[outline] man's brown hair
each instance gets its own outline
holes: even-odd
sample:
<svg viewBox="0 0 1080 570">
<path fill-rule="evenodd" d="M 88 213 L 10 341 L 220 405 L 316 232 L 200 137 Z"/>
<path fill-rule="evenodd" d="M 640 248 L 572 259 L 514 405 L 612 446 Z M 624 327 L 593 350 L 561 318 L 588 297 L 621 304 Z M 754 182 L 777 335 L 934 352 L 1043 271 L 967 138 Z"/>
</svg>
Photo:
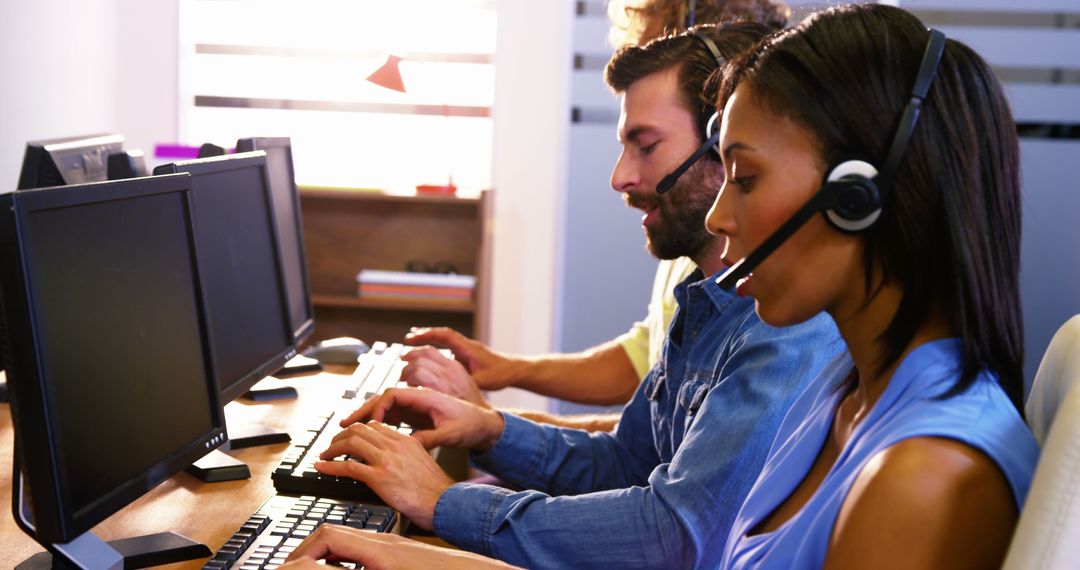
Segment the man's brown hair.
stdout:
<svg viewBox="0 0 1080 570">
<path fill-rule="evenodd" d="M 695 114 L 699 137 L 703 140 L 707 122 L 716 109 L 716 80 L 709 80 L 719 68 L 717 61 L 701 39 L 692 34 L 698 34 L 711 39 L 725 62 L 754 45 L 770 32 L 770 28 L 755 22 L 740 22 L 718 26 L 710 25 L 697 26 L 691 30 L 678 35 L 661 38 L 642 46 L 628 46 L 618 49 L 605 68 L 605 80 L 615 93 L 624 93 L 632 84 L 648 75 L 678 67 L 678 88 L 685 107 Z"/>
</svg>

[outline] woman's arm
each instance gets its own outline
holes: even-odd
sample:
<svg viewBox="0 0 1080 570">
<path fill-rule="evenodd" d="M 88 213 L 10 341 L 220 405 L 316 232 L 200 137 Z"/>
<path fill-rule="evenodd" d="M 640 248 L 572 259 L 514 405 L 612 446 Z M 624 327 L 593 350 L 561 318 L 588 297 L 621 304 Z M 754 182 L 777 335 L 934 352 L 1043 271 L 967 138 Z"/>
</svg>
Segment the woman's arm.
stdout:
<svg viewBox="0 0 1080 570">
<path fill-rule="evenodd" d="M 1001 567 L 1019 514 L 1006 477 L 991 459 L 976 449 L 955 440 L 921 436 L 897 443 L 876 456 L 861 472 L 844 502 L 831 537 L 825 567 L 830 570 L 862 568 L 948 568 L 953 569 Z"/>
</svg>

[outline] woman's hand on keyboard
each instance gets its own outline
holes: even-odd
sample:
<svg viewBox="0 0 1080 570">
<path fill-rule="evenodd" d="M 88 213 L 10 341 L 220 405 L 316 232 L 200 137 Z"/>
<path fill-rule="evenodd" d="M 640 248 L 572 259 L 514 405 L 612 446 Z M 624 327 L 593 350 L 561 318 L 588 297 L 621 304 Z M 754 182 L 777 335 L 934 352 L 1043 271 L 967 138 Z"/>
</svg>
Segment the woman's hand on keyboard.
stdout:
<svg viewBox="0 0 1080 570">
<path fill-rule="evenodd" d="M 343 428 L 355 423 L 372 420 L 392 424 L 404 422 L 414 428 L 412 436 L 429 449 L 440 446 L 470 449 L 480 452 L 490 449 L 501 436 L 504 426 L 503 416 L 493 409 L 478 406 L 431 389 L 410 387 L 389 389 L 365 402 L 359 409 L 341 422 Z"/>
<path fill-rule="evenodd" d="M 502 569 L 513 568 L 503 563 L 477 554 L 430 545 L 394 534 L 373 533 L 341 526 L 324 524 L 294 550 L 281 570 L 310 569 L 326 569 L 316 560 L 354 562 L 372 570 L 447 569 Z"/>
<path fill-rule="evenodd" d="M 476 383 L 462 364 L 456 360 L 447 358 L 438 349 L 428 346 L 413 349 L 403 354 L 400 358 L 407 363 L 401 372 L 400 379 L 411 386 L 427 387 L 486 408 L 490 408 Z"/>
</svg>

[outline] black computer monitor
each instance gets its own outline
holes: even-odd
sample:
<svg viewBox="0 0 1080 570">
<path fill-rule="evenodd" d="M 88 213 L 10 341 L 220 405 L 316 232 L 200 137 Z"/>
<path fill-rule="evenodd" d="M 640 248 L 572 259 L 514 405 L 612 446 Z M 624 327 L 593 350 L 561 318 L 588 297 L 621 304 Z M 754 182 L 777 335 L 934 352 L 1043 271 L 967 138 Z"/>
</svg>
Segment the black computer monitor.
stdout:
<svg viewBox="0 0 1080 570">
<path fill-rule="evenodd" d="M 295 341 L 297 348 L 312 335 L 315 327 L 306 258 L 301 207 L 298 190 L 296 185 L 290 139 L 286 137 L 255 137 L 238 139 L 236 146 L 237 152 L 246 152 L 261 150 L 266 152 L 270 182 L 278 231 L 279 245 L 282 256 L 285 274 L 285 283 Z"/>
<path fill-rule="evenodd" d="M 8 377 L 15 444 L 13 467 L 13 513 L 20 527 L 56 555 L 66 558 L 88 555 L 83 567 L 105 567 L 116 562 L 117 552 L 86 531 L 225 441 L 224 418 L 215 380 L 192 222 L 191 179 L 186 174 L 23 191 L 0 196 L 0 276 L 10 348 Z M 188 557 L 209 556 L 208 548 L 198 545 Z M 153 556 L 133 564 L 169 561 Z"/>
<path fill-rule="evenodd" d="M 282 266 L 276 238 L 276 226 L 264 152 L 260 151 L 199 159 L 162 165 L 154 169 L 154 175 L 183 172 L 191 173 L 195 216 L 195 231 L 200 267 L 203 272 L 216 371 L 223 402 L 228 402 L 245 394 L 257 382 L 277 370 L 296 353 L 285 291 Z"/>
<path fill-rule="evenodd" d="M 107 179 L 107 167 L 110 154 L 122 152 L 124 139 L 120 134 L 98 134 L 27 142 L 17 189 L 27 189 L 103 181 Z"/>
<path fill-rule="evenodd" d="M 7 394 L 6 374 L 5 371 L 7 368 L 6 364 L 8 357 L 8 348 L 6 328 L 6 320 L 4 314 L 2 295 L 0 295 L 0 403 L 8 401 Z"/>
</svg>

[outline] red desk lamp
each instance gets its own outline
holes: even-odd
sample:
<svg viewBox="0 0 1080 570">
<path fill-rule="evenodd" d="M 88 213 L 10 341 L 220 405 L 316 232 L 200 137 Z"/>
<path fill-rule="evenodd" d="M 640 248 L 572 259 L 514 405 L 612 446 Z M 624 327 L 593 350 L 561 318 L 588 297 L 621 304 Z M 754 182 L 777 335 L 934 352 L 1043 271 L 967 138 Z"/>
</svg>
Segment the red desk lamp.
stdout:
<svg viewBox="0 0 1080 570">
<path fill-rule="evenodd" d="M 403 58 L 391 54 L 387 58 L 386 62 L 369 75 L 366 79 L 373 84 L 403 93 L 407 93 L 399 66 Z M 424 193 L 444 193 L 449 194 L 456 193 L 456 188 L 454 184 L 451 171 L 448 175 L 448 181 L 446 185 L 416 185 L 416 191 Z M 443 114 L 449 122 L 449 108 L 447 104 L 443 104 Z"/>
</svg>

